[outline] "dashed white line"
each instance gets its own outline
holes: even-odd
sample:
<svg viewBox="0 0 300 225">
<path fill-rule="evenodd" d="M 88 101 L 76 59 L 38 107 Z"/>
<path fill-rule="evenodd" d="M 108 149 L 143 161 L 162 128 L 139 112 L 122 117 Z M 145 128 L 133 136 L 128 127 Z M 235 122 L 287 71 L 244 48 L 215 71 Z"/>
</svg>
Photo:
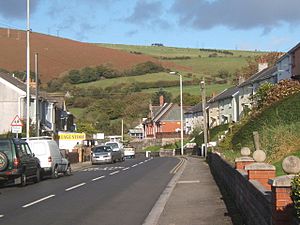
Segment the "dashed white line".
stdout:
<svg viewBox="0 0 300 225">
<path fill-rule="evenodd" d="M 119 173 L 121 171 L 116 171 L 111 173 L 108 175 L 113 175 Z"/>
<path fill-rule="evenodd" d="M 105 176 L 101 176 L 93 179 L 91 180 L 94 181 L 105 178 Z"/>
<path fill-rule="evenodd" d="M 69 188 L 65 189 L 65 191 L 69 191 L 82 186 L 86 184 L 87 183 L 82 183 L 77 185 L 76 185 Z"/>
<path fill-rule="evenodd" d="M 130 167 L 127 167 L 121 170 L 125 171 L 129 169 L 129 168 Z"/>
<path fill-rule="evenodd" d="M 145 162 L 141 162 L 139 163 L 140 165 L 144 163 Z"/>
<path fill-rule="evenodd" d="M 4 216 L 5 215 L 0 215 L 0 218 L 3 218 Z"/>
<path fill-rule="evenodd" d="M 33 205 L 41 202 L 46 200 L 55 196 L 56 195 L 50 195 L 46 197 L 45 197 L 30 203 L 22 206 L 24 208 L 26 208 Z"/>
<path fill-rule="evenodd" d="M 135 164 L 130 167 L 135 167 L 139 164 Z"/>
</svg>

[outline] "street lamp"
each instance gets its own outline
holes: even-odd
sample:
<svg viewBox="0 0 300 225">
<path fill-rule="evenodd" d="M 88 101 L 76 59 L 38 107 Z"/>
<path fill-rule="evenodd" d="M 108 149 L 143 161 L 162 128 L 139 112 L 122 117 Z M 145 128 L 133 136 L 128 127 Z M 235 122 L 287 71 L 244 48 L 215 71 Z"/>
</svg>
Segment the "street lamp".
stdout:
<svg viewBox="0 0 300 225">
<path fill-rule="evenodd" d="M 207 121 L 206 104 L 206 97 L 205 86 L 205 82 L 203 79 L 200 83 L 201 94 L 202 98 L 202 107 L 203 115 L 203 119 L 204 127 L 203 125 L 204 140 L 205 154 L 205 158 L 207 158 L 207 138 L 208 140 L 207 133 Z"/>
<path fill-rule="evenodd" d="M 183 105 L 182 90 L 182 75 L 180 73 L 176 72 L 170 72 L 171 75 L 179 75 L 180 79 L 180 107 L 181 113 L 180 111 L 181 117 L 181 129 L 180 127 L 181 133 L 181 155 L 185 154 L 184 153 L 183 146 Z"/>
</svg>

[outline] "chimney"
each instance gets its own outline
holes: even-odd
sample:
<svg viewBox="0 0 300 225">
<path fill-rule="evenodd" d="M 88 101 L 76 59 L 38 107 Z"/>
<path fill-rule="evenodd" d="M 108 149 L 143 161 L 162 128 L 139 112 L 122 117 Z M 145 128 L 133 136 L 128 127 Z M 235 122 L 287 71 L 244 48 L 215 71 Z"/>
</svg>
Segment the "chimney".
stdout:
<svg viewBox="0 0 300 225">
<path fill-rule="evenodd" d="M 159 102 L 160 106 L 163 106 L 164 104 L 164 96 L 162 94 L 159 98 Z"/>
<path fill-rule="evenodd" d="M 264 59 L 260 59 L 258 63 L 258 72 L 260 72 L 265 69 L 268 68 L 268 62 Z"/>
</svg>

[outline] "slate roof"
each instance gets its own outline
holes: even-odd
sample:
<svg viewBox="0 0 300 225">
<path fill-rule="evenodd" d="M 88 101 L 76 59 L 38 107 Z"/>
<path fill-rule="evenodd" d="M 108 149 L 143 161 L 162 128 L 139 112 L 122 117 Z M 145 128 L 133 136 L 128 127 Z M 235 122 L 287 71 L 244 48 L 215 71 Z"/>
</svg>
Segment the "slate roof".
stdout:
<svg viewBox="0 0 300 225">
<path fill-rule="evenodd" d="M 242 87 L 247 85 L 252 84 L 255 82 L 256 82 L 267 79 L 268 78 L 272 77 L 277 70 L 277 67 L 275 66 L 271 67 L 270 67 L 263 70 L 253 75 L 248 79 L 246 81 L 239 85 L 239 87 Z"/>
<path fill-rule="evenodd" d="M 298 44 L 288 51 L 288 53 L 293 53 L 296 49 L 300 48 L 300 41 Z"/>
<path fill-rule="evenodd" d="M 7 81 L 26 93 L 27 91 L 27 85 L 23 82 L 17 78 L 7 73 L 1 72 L 0 73 L 0 77 Z M 57 103 L 57 106 L 62 109 L 64 108 L 64 96 L 60 94 L 61 95 L 50 94 L 44 91 L 40 91 L 39 93 L 39 97 L 41 97 L 55 103 Z M 31 88 L 30 89 L 31 96 L 35 96 L 35 89 Z"/>
<path fill-rule="evenodd" d="M 196 105 L 191 107 L 186 113 L 187 114 L 201 112 L 203 111 L 202 104 L 203 103 L 199 103 Z"/>
<path fill-rule="evenodd" d="M 24 83 L 18 79 L 7 73 L 1 72 L 0 73 L 0 77 L 12 84 L 23 91 L 25 91 L 26 93 L 27 88 L 25 83 Z"/>
<path fill-rule="evenodd" d="M 237 91 L 238 92 L 239 89 L 238 86 L 234 86 L 234 87 L 229 88 L 225 90 L 215 97 L 212 98 L 207 102 L 210 103 L 222 100 L 223 99 L 231 98 L 233 94 L 234 95 Z"/>
</svg>

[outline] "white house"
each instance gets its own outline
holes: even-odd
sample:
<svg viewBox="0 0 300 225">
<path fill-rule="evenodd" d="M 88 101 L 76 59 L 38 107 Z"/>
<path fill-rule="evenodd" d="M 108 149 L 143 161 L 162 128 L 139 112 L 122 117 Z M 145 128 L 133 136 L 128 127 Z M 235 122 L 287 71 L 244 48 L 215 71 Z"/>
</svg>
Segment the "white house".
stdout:
<svg viewBox="0 0 300 225">
<path fill-rule="evenodd" d="M 200 127 L 202 130 L 203 126 L 203 120 L 204 122 L 203 114 L 202 103 L 200 103 L 194 106 L 184 114 L 185 122 L 185 131 L 187 134 L 191 134 L 195 128 Z"/>
<path fill-rule="evenodd" d="M 45 92 L 41 92 L 38 99 L 38 105 L 39 113 L 37 114 L 35 105 L 36 101 L 35 91 L 31 87 L 30 94 L 30 105 L 29 114 L 31 124 L 36 124 L 36 115 L 40 121 L 41 133 L 50 134 L 48 133 L 55 134 L 59 130 L 70 130 L 73 126 L 73 115 L 66 111 L 64 106 L 64 102 L 60 101 L 57 97 L 53 96 L 52 97 Z M 11 123 L 17 114 L 21 119 L 21 120 L 26 121 L 27 116 L 26 103 L 26 84 L 11 75 L 6 73 L 0 72 L 0 116 L 1 120 L 0 127 L 0 133 L 8 133 L 11 129 Z"/>
</svg>

